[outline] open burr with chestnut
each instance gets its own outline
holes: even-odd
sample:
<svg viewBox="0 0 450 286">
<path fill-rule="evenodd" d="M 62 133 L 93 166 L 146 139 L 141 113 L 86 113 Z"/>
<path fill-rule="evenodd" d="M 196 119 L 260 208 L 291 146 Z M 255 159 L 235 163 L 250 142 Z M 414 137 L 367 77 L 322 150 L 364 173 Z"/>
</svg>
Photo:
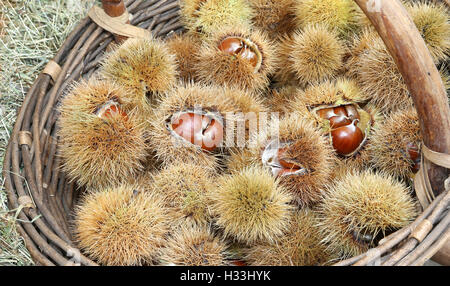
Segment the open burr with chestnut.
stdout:
<svg viewBox="0 0 450 286">
<path fill-rule="evenodd" d="M 61 139 L 61 156 L 63 160 L 63 168 L 69 178 L 75 181 L 81 186 L 85 186 L 96 189 L 116 186 L 141 173 L 150 148 L 147 143 L 148 135 L 141 118 L 137 113 L 136 106 L 130 99 L 129 91 L 111 81 L 92 78 L 88 81 L 76 84 L 61 102 L 58 134 Z"/>
<path fill-rule="evenodd" d="M 299 113 L 292 113 L 280 120 L 278 127 L 261 133 L 258 137 L 256 145 L 246 149 L 237 150 L 232 152 L 227 162 L 228 169 L 231 173 L 238 172 L 250 164 L 259 164 L 271 172 L 274 177 L 279 178 L 280 184 L 293 194 L 294 202 L 302 206 L 315 204 L 321 198 L 321 189 L 332 179 L 332 173 L 336 160 L 333 150 L 319 129 L 305 119 Z"/>
<path fill-rule="evenodd" d="M 411 106 L 407 108 L 398 110 L 394 112 L 379 125 L 374 130 L 371 143 L 368 148 L 370 156 L 370 162 L 372 166 L 381 170 L 389 174 L 403 178 L 412 177 L 419 170 L 421 161 L 420 150 L 422 139 L 420 132 L 419 119 L 416 110 Z"/>
<path fill-rule="evenodd" d="M 365 139 L 364 133 L 358 125 L 360 121 L 360 116 L 356 106 L 352 104 L 343 105 L 332 107 L 324 107 L 317 110 L 317 115 L 321 118 L 329 121 L 332 144 L 334 149 L 339 155 L 350 156 L 359 150 Z"/>
<path fill-rule="evenodd" d="M 273 55 L 274 49 L 266 34 L 256 29 L 252 29 L 244 26 L 233 26 L 221 29 L 212 34 L 210 38 L 203 43 L 203 45 L 196 54 L 197 58 L 195 66 L 195 76 L 201 82 L 207 84 L 225 85 L 243 89 L 254 90 L 261 90 L 266 88 L 269 84 L 269 76 L 274 69 Z"/>
<path fill-rule="evenodd" d="M 176 89 L 162 97 L 158 109 L 154 111 L 149 120 L 151 126 L 150 133 L 150 144 L 158 159 L 165 165 L 170 164 L 178 160 L 182 161 L 193 162 L 209 168 L 213 168 L 217 167 L 217 153 L 212 151 L 217 151 L 222 143 L 223 136 L 225 131 L 223 117 L 225 113 L 233 110 L 231 105 L 221 97 L 216 95 L 222 91 L 219 89 L 195 85 L 188 85 Z"/>
<path fill-rule="evenodd" d="M 359 90 L 357 85 L 350 79 L 341 78 L 333 81 L 328 81 L 318 84 L 312 85 L 303 91 L 299 90 L 298 93 L 292 103 L 292 109 L 301 113 L 304 117 L 309 119 L 322 129 L 323 133 L 328 137 L 329 141 L 335 152 L 345 163 L 360 168 L 367 165 L 369 157 L 365 153 L 365 147 L 368 141 L 373 127 L 380 118 L 376 109 L 369 105 L 362 107 L 368 97 Z"/>
<path fill-rule="evenodd" d="M 186 161 L 201 165 L 207 168 L 215 168 L 219 166 L 219 157 L 223 155 L 224 147 L 228 132 L 234 132 L 236 113 L 251 111 L 257 112 L 262 106 L 258 99 L 247 92 L 232 88 L 194 84 L 189 84 L 179 87 L 166 94 L 161 98 L 158 109 L 150 115 L 150 146 L 164 166 L 179 161 Z"/>
</svg>

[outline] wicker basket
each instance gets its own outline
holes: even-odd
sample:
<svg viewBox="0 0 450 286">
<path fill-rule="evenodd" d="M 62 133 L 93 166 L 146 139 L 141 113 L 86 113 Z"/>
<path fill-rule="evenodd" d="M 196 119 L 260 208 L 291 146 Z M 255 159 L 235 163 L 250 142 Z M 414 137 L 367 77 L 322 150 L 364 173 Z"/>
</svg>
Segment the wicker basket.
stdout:
<svg viewBox="0 0 450 286">
<path fill-rule="evenodd" d="M 68 37 L 63 46 L 30 88 L 18 115 L 5 156 L 3 171 L 10 209 L 20 208 L 17 226 L 34 261 L 39 265 L 97 265 L 75 248 L 70 231 L 71 211 L 79 195 L 79 188 L 73 183 L 69 183 L 64 174 L 60 170 L 60 159 L 55 124 L 59 115 L 55 107 L 62 94 L 71 83 L 82 78 L 89 78 L 97 69 L 105 50 L 111 42 L 127 34 L 119 27 L 110 29 L 89 17 L 80 22 Z M 450 153 L 450 112 L 444 87 L 423 40 L 398 0 L 355 0 L 368 16 L 379 32 L 404 77 L 419 113 L 424 145 L 440 154 L 432 151 L 424 152 L 425 170 L 421 172 L 421 184 L 416 184 L 416 192 L 428 195 L 430 203 L 414 223 L 383 239 L 378 247 L 364 254 L 341 262 L 336 265 L 373 265 L 379 263 L 383 265 L 421 265 L 440 249 L 446 249 L 446 253 L 441 252 L 442 262 L 449 264 L 448 246 L 450 231 L 448 227 L 450 219 L 449 207 L 450 199 L 449 189 L 444 190 L 444 180 L 448 175 L 448 171 L 433 162 L 449 168 L 448 162 L 441 159 Z M 133 16 L 130 24 L 152 32 L 156 36 L 163 36 L 173 31 L 178 32 L 183 30 L 179 17 L 179 9 L 177 0 L 130 0 L 125 2 L 126 9 Z M 123 1 L 103 1 L 106 14 L 115 19 L 119 19 L 123 13 Z"/>
</svg>

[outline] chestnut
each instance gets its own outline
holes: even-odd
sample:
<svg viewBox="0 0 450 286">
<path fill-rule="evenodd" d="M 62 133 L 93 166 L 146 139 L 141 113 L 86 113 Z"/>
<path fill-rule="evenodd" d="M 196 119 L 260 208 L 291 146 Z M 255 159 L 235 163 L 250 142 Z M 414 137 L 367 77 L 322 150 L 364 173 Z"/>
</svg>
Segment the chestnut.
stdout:
<svg viewBox="0 0 450 286">
<path fill-rule="evenodd" d="M 240 58 L 248 60 L 253 67 L 257 67 L 259 60 L 258 55 L 250 45 L 246 43 L 246 41 L 240 38 L 236 37 L 228 37 L 221 41 L 218 46 L 219 50 L 231 55 L 239 56 Z"/>
<path fill-rule="evenodd" d="M 263 164 L 268 166 L 272 169 L 272 174 L 276 177 L 280 177 L 292 175 L 302 175 L 306 173 L 306 169 L 302 167 L 299 163 L 297 163 L 293 160 L 285 156 L 286 151 L 289 146 L 285 142 L 284 147 L 280 147 L 276 145 L 275 146 L 273 142 L 267 145 L 263 153 L 262 158 Z"/>
<path fill-rule="evenodd" d="M 104 119 L 109 119 L 117 117 L 115 116 L 120 116 L 124 119 L 127 120 L 128 118 L 127 113 L 123 111 L 119 105 L 119 103 L 111 100 L 106 103 L 97 109 L 95 113 L 98 117 Z"/>
<path fill-rule="evenodd" d="M 414 143 L 409 142 L 406 146 L 406 150 L 409 157 L 412 161 L 413 163 L 411 167 L 413 172 L 416 173 L 419 171 L 420 167 L 421 160 L 420 155 L 419 147 Z"/>
<path fill-rule="evenodd" d="M 280 166 L 284 169 L 282 170 L 293 171 L 297 171 L 301 169 L 301 167 L 295 163 L 289 161 L 291 160 L 287 159 L 279 159 Z"/>
<path fill-rule="evenodd" d="M 240 55 L 241 58 L 246 59 L 248 60 L 253 67 L 256 67 L 258 64 L 259 59 L 258 58 L 257 54 L 251 49 L 248 47 L 245 49 L 244 49 Z"/>
<path fill-rule="evenodd" d="M 235 55 L 239 54 L 244 47 L 244 44 L 242 40 L 236 37 L 229 37 L 227 38 L 226 38 L 219 44 L 218 48 L 222 51 L 229 54 L 233 54 Z"/>
<path fill-rule="evenodd" d="M 199 114 L 192 112 L 185 112 L 172 117 L 171 127 L 174 132 L 182 138 L 190 143 L 200 147 L 204 150 L 208 151 L 212 151 L 218 147 L 222 143 L 223 137 L 223 127 L 219 120 L 204 114 Z"/>
<path fill-rule="evenodd" d="M 330 107 L 332 108 L 327 108 L 319 109 L 317 112 L 317 114 L 320 118 L 327 119 L 327 120 L 334 116 L 336 116 L 336 113 L 334 112 L 334 108 Z"/>
<path fill-rule="evenodd" d="M 334 148 L 338 154 L 343 155 L 349 155 L 356 151 L 363 141 L 364 139 L 364 135 L 360 128 L 355 125 L 358 121 L 356 118 L 351 124 L 337 128 L 331 131 L 332 143 Z"/>
<path fill-rule="evenodd" d="M 333 146 L 336 152 L 341 155 L 350 155 L 356 151 L 364 140 L 365 139 L 363 131 L 356 125 L 360 119 L 360 115 L 356 105 L 351 104 L 332 107 L 324 107 L 316 111 L 316 113 L 320 118 L 328 120 L 331 131 L 331 135 Z"/>
<path fill-rule="evenodd" d="M 343 115 L 337 115 L 339 116 L 334 116 L 330 118 L 329 119 L 330 123 L 330 127 L 334 129 L 337 128 L 347 125 L 351 124 L 352 122 L 349 118 Z"/>
<path fill-rule="evenodd" d="M 348 116 L 346 107 L 344 106 L 337 106 L 335 107 L 331 107 L 320 109 L 317 111 L 317 115 L 322 118 L 325 119 L 329 120 L 332 117 L 338 116 L 342 116 L 346 117 Z"/>
<path fill-rule="evenodd" d="M 299 164 L 294 162 L 290 159 L 285 157 L 286 148 L 282 148 L 278 150 L 278 161 L 281 169 L 279 173 L 278 172 L 278 176 L 286 176 L 288 175 L 301 173 L 303 169 Z"/>
<path fill-rule="evenodd" d="M 346 116 L 348 115 L 345 107 L 343 106 L 336 106 L 338 107 L 334 107 L 334 113 L 338 116 L 343 115 L 341 116 Z"/>
</svg>

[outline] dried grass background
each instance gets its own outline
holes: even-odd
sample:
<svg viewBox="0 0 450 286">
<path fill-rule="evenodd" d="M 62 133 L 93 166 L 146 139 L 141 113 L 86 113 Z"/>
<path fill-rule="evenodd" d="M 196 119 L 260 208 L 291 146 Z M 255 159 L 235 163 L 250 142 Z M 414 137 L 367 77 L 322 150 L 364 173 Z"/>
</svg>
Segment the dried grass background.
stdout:
<svg viewBox="0 0 450 286">
<path fill-rule="evenodd" d="M 17 114 L 28 89 L 48 62 L 54 55 L 67 36 L 81 18 L 87 15 L 87 11 L 96 0 L 0 0 L 0 172 L 2 171 L 4 154 Z M 3 177 L 1 177 L 0 186 L 0 265 L 29 265 L 34 264 L 15 228 L 15 218 L 17 211 L 8 209 Z"/>
</svg>

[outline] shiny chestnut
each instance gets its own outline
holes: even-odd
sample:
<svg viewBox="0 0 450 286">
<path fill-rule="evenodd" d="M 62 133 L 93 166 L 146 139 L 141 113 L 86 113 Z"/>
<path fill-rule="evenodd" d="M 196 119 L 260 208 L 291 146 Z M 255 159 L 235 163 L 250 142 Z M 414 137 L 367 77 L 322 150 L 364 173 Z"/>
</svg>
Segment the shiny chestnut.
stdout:
<svg viewBox="0 0 450 286">
<path fill-rule="evenodd" d="M 360 128 L 355 125 L 359 120 L 354 120 L 351 124 L 337 128 L 331 131 L 332 143 L 334 148 L 338 154 L 343 155 L 349 155 L 356 151 L 364 140 L 364 135 Z"/>
<path fill-rule="evenodd" d="M 331 132 L 331 137 L 333 146 L 337 153 L 345 156 L 350 155 L 356 151 L 361 145 L 364 140 L 364 134 L 357 125 L 360 119 L 360 115 L 355 105 L 351 104 L 345 105 L 331 107 L 326 107 L 316 111 L 318 116 L 329 121 Z"/>
<path fill-rule="evenodd" d="M 223 124 L 217 119 L 205 114 L 197 114 L 193 112 L 185 112 L 172 117 L 171 128 L 175 134 L 194 145 L 198 146 L 207 151 L 213 151 L 223 142 Z"/>
<path fill-rule="evenodd" d="M 280 171 L 279 175 L 286 175 L 291 173 L 295 173 L 303 168 L 285 156 L 286 150 L 286 148 L 280 148 L 278 151 L 278 161 L 281 168 L 281 173 Z"/>
<path fill-rule="evenodd" d="M 358 119 L 360 119 L 359 113 L 357 109 L 353 104 L 348 104 L 350 105 L 343 105 L 334 107 L 330 107 L 317 110 L 317 113 L 319 117 L 329 120 L 332 117 L 339 116 L 343 116 L 347 117 L 351 120 Z"/>
<path fill-rule="evenodd" d="M 243 50 L 240 54 L 240 57 L 244 59 L 248 60 L 253 67 L 257 67 L 258 63 L 258 58 L 257 54 L 250 48 L 248 47 L 244 49 Z"/>
<path fill-rule="evenodd" d="M 244 48 L 244 44 L 242 40 L 240 38 L 234 37 L 230 37 L 226 38 L 219 44 L 218 49 L 228 54 L 238 55 L 242 50 Z"/>
<path fill-rule="evenodd" d="M 334 108 L 334 113 L 338 116 L 343 116 L 347 117 L 348 116 L 346 108 L 343 106 L 338 106 Z"/>
<path fill-rule="evenodd" d="M 324 108 L 317 111 L 318 116 L 321 118 L 329 120 L 332 116 L 333 117 L 338 115 L 334 112 L 334 108 L 330 107 L 332 108 Z"/>
<path fill-rule="evenodd" d="M 221 41 L 218 46 L 219 50 L 228 54 L 240 57 L 240 58 L 248 60 L 252 66 L 256 68 L 259 63 L 259 58 L 257 53 L 254 48 L 249 45 L 246 40 L 238 37 L 228 37 Z"/>
</svg>

